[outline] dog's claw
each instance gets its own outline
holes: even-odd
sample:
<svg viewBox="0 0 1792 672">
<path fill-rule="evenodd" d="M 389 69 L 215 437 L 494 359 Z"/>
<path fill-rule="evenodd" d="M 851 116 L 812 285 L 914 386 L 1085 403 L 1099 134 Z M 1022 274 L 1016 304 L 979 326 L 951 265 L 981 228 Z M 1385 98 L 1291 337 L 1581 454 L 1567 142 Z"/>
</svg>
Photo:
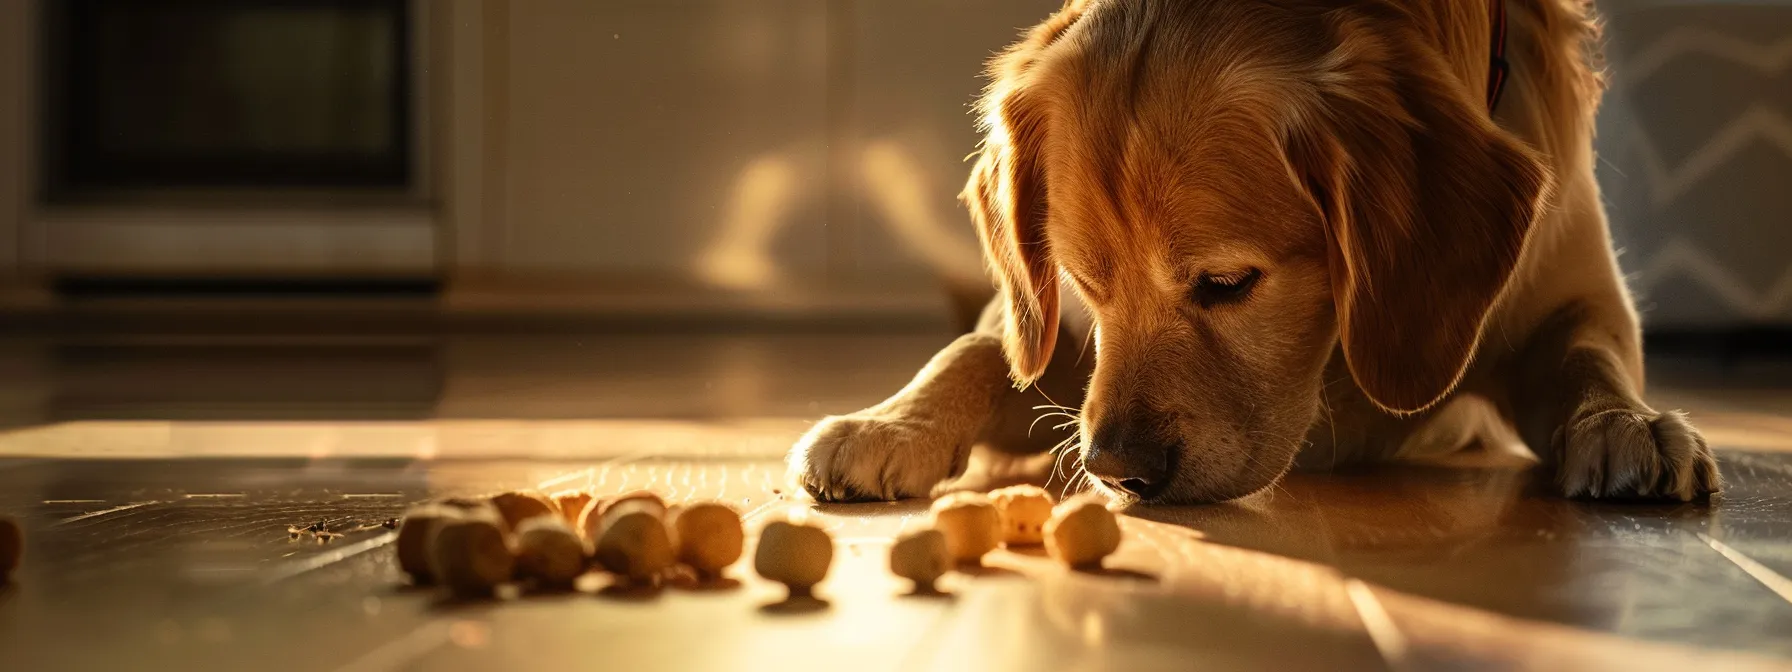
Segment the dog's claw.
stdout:
<svg viewBox="0 0 1792 672">
<path fill-rule="evenodd" d="M 1688 501 L 1720 491 L 1721 484 L 1715 459 L 1702 435 L 1678 412 L 1657 413 L 1626 408 L 1591 413 L 1567 423 L 1556 435 L 1557 454 L 1562 456 L 1556 481 L 1564 494 L 1571 497 L 1669 499 Z"/>
<path fill-rule="evenodd" d="M 802 487 L 818 502 L 864 502 L 927 496 L 935 484 L 948 478 L 960 451 L 955 437 L 941 437 L 928 423 L 897 417 L 867 414 L 826 417 L 801 438 L 791 452 L 790 466 Z"/>
</svg>

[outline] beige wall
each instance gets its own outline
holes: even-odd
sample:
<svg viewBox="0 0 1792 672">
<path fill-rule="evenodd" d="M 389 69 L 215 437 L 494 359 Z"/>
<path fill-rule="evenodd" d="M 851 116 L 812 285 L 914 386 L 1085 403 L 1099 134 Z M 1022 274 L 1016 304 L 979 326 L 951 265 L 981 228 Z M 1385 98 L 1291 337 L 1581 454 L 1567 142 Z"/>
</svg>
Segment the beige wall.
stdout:
<svg viewBox="0 0 1792 672">
<path fill-rule="evenodd" d="M 852 283 L 930 288 L 934 267 L 972 275 L 981 272 L 968 220 L 955 200 L 976 141 L 968 111 L 983 60 L 1059 4 L 1057 0 L 916 0 L 912 2 L 800 0 L 443 0 L 426 4 L 429 198 L 415 220 L 434 228 L 434 272 L 410 259 L 400 266 L 457 278 L 584 278 L 596 282 L 706 285 L 745 290 Z M 37 259 L 51 267 L 82 256 L 19 248 L 36 231 L 95 253 L 99 266 L 159 246 L 131 223 L 145 216 L 126 212 L 112 228 L 81 229 L 87 237 L 64 235 L 92 218 L 41 215 L 29 204 L 24 95 L 4 95 L 25 87 L 29 0 L 0 1 L 0 273 Z M 245 219 L 247 232 L 266 221 L 286 222 L 285 241 L 303 235 L 301 213 Z M 340 261 L 362 259 L 347 248 L 320 244 Z M 161 272 L 204 259 L 175 260 Z M 351 228 L 367 221 L 350 217 L 339 222 Z"/>
<path fill-rule="evenodd" d="M 974 236 L 955 198 L 968 167 L 962 160 L 976 142 L 967 106 L 978 89 L 982 61 L 1058 4 L 1051 0 L 1019 2 L 823 2 L 812 0 L 692 0 L 670 4 L 651 0 L 532 0 L 506 3 L 486 31 L 487 113 L 502 122 L 488 125 L 485 261 L 501 272 L 679 277 L 749 283 L 760 269 L 791 282 L 913 282 L 943 264 L 978 273 Z M 736 258 L 762 258 L 768 264 L 730 263 Z"/>
<path fill-rule="evenodd" d="M 784 226 L 779 246 L 795 271 L 808 272 L 821 260 L 824 243 L 818 179 L 825 174 L 825 3 L 752 0 L 620 1 L 532 0 L 510 3 L 502 45 L 503 85 L 498 94 L 507 121 L 489 141 L 503 145 L 493 197 L 502 201 L 498 263 L 510 269 L 628 274 L 676 272 L 684 268 L 733 212 L 744 222 L 761 213 Z M 767 201 L 738 209 L 731 204 L 735 183 L 743 175 Z"/>
</svg>

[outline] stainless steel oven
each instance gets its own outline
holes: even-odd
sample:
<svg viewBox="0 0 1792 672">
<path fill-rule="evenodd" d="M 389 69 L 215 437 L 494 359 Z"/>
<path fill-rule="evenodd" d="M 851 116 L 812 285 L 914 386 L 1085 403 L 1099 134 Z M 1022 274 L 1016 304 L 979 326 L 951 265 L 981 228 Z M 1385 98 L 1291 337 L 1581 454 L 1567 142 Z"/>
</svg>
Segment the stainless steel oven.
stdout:
<svg viewBox="0 0 1792 672">
<path fill-rule="evenodd" d="M 35 95 L 32 102 L 31 216 L 26 223 L 27 250 L 49 276 L 180 276 L 429 275 L 434 267 L 436 228 L 432 213 L 427 63 L 431 3 L 424 0 L 52 0 L 36 2 Z"/>
<path fill-rule="evenodd" d="M 412 103 L 412 15 L 405 0 L 63 0 L 46 6 L 45 85 L 43 176 L 47 196 L 54 201 L 79 202 L 134 191 L 322 188 L 402 192 L 416 190 Z"/>
<path fill-rule="evenodd" d="M 329 281 L 369 275 L 440 279 L 442 304 L 458 310 L 636 310 L 642 306 L 777 312 L 939 310 L 938 272 L 982 279 L 975 237 L 956 198 L 968 170 L 962 160 L 978 141 L 967 103 L 978 93 L 982 61 L 1064 0 L 826 0 L 0 0 L 0 312 L 9 285 L 35 289 L 59 278 L 224 278 L 301 276 Z"/>
</svg>

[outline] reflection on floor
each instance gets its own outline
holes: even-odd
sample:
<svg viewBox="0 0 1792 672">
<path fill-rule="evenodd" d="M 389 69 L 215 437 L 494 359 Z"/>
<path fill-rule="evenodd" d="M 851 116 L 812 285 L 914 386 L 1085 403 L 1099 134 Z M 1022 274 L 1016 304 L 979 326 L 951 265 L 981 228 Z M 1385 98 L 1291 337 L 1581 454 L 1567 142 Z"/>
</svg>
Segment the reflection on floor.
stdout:
<svg viewBox="0 0 1792 672">
<path fill-rule="evenodd" d="M 0 509 L 22 517 L 31 540 L 25 572 L 0 597 L 0 645 L 8 669 L 491 669 L 529 665 L 620 669 L 990 669 L 1229 668 L 1308 669 L 1788 667 L 1792 653 L 1792 390 L 1755 385 L 1760 369 L 1713 373 L 1689 361 L 1658 365 L 1653 398 L 1690 409 L 1722 451 L 1729 490 L 1714 504 L 1622 506 L 1551 499 L 1522 462 L 1473 454 L 1441 464 L 1293 476 L 1279 487 L 1233 505 L 1142 509 L 1124 522 L 1127 538 L 1108 575 L 1066 574 L 1029 550 L 998 552 L 986 571 L 949 578 L 950 599 L 907 598 L 882 564 L 889 536 L 923 508 L 919 503 L 831 506 L 815 511 L 839 544 L 823 610 L 798 614 L 761 609 L 780 593 L 737 565 L 740 590 L 623 600 L 589 594 L 526 596 L 496 604 L 458 604 L 402 587 L 381 522 L 429 495 L 519 487 L 651 488 L 675 499 L 722 498 L 756 521 L 807 505 L 783 487 L 782 452 L 815 416 L 860 408 L 903 383 L 949 334 L 662 334 L 638 335 L 391 337 L 325 340 L 13 339 L 0 347 Z M 322 544 L 286 531 L 320 519 L 347 536 Z"/>
</svg>

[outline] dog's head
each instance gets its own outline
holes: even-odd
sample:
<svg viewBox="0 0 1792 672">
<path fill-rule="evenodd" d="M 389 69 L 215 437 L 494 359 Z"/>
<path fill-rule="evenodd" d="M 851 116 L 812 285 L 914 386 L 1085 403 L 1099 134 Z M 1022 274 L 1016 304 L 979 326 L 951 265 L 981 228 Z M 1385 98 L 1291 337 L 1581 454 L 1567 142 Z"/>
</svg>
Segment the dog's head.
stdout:
<svg viewBox="0 0 1792 672">
<path fill-rule="evenodd" d="M 1492 124 L 1481 100 L 1407 14 L 1369 2 L 1326 11 L 1270 2 L 1071 2 L 993 61 L 982 109 L 987 135 L 965 194 L 1007 303 L 1006 350 L 1017 383 L 1038 379 L 1056 346 L 1061 279 L 1082 297 L 1095 318 L 1095 371 L 1081 418 L 1085 468 L 1121 497 L 1180 502 L 1232 499 L 1269 486 L 1287 470 L 1320 406 L 1322 370 L 1336 350 L 1364 394 L 1389 413 L 1427 409 L 1452 390 L 1472 357 L 1486 315 L 1510 277 L 1551 178 L 1532 151 Z"/>
</svg>

